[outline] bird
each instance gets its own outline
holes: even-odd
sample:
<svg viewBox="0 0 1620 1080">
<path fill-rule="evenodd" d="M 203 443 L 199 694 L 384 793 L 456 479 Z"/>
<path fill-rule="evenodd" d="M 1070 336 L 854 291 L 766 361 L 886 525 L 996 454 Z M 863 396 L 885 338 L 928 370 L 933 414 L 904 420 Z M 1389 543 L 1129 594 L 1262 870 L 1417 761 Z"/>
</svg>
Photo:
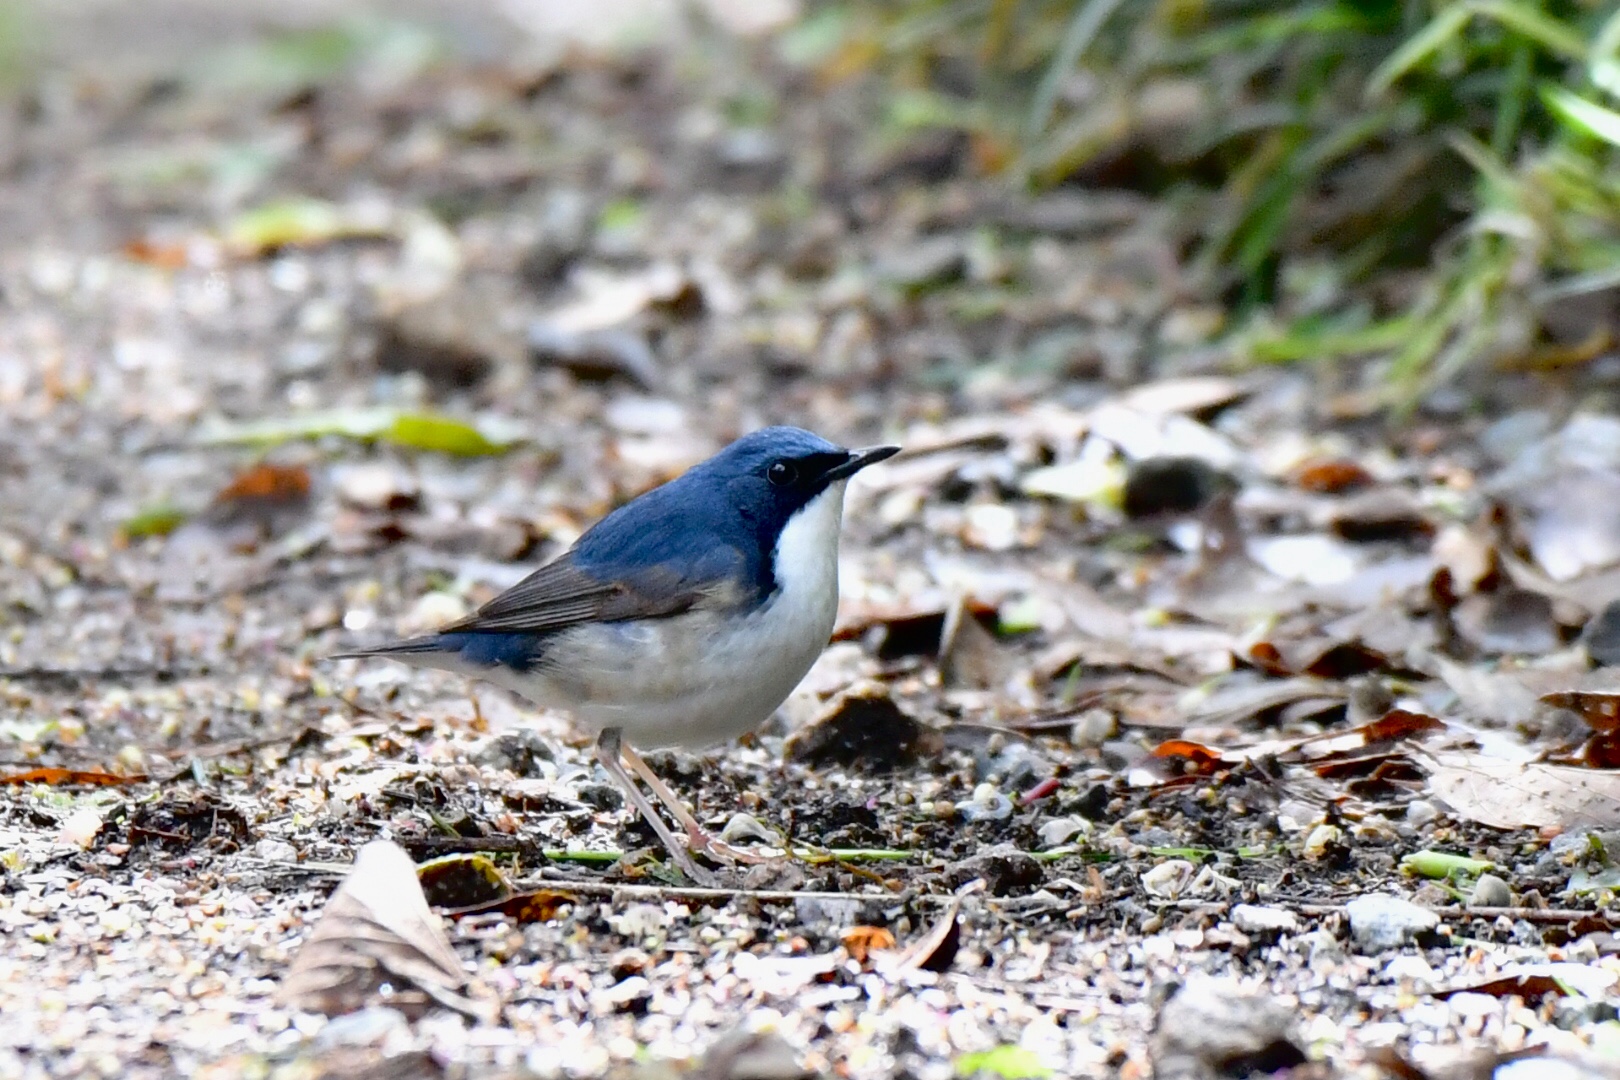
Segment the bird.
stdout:
<svg viewBox="0 0 1620 1080">
<path fill-rule="evenodd" d="M 747 857 L 709 834 L 635 750 L 677 747 L 698 750 L 757 729 L 793 691 L 829 642 L 839 606 L 838 552 L 846 484 L 855 473 L 900 451 L 890 444 L 849 450 L 799 427 L 774 426 L 750 432 L 679 476 L 621 505 L 583 533 L 570 548 L 473 612 L 429 634 L 336 654 L 331 658 L 383 658 L 480 678 L 545 708 L 567 712 L 577 727 L 596 735 L 596 758 L 659 838 L 678 868 L 695 882 L 713 879 L 690 858 L 693 850 L 720 859 Z M 636 786 L 632 773 L 642 779 L 687 835 L 679 839 Z"/>
</svg>

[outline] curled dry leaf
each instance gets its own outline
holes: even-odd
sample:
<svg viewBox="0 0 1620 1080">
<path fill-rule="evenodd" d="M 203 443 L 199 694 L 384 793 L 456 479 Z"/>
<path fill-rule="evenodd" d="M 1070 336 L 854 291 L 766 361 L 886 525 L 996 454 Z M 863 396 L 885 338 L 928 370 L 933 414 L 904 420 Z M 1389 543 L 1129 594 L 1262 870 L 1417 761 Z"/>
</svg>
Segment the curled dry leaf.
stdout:
<svg viewBox="0 0 1620 1080">
<path fill-rule="evenodd" d="M 946 910 L 925 935 L 901 952 L 878 953 L 873 957 L 881 970 L 890 973 L 925 971 L 943 973 L 949 969 L 960 947 L 961 935 L 960 914 L 962 899 L 982 886 L 969 885 L 954 897 Z"/>
<path fill-rule="evenodd" d="M 394 989 L 388 1003 L 404 1010 L 424 1010 L 430 1002 L 479 1018 L 485 1009 L 462 994 L 468 979 L 437 918 L 428 907 L 409 856 L 396 843 L 375 840 L 361 849 L 351 872 L 331 898 L 321 918 L 294 958 L 276 996 L 284 1006 L 335 1015 L 357 1010 L 386 985 Z"/>
<path fill-rule="evenodd" d="M 548 922 L 558 917 L 565 908 L 578 904 L 578 896 L 566 891 L 550 889 L 539 889 L 531 892 L 519 893 L 483 903 L 461 908 L 449 909 L 446 913 L 454 917 L 498 912 L 521 924 Z"/>
<path fill-rule="evenodd" d="M 416 875 L 425 899 L 433 906 L 452 910 L 499 905 L 512 895 L 514 889 L 488 856 L 478 853 L 458 853 L 430 860 L 416 867 Z"/>
</svg>

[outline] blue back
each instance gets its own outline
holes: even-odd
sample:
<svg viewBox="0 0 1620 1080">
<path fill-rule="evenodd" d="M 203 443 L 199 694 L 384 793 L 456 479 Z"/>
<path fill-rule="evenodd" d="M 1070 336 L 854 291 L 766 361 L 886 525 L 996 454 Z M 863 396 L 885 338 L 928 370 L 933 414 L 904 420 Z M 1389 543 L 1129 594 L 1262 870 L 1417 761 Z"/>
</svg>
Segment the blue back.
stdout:
<svg viewBox="0 0 1620 1080">
<path fill-rule="evenodd" d="M 600 580 L 680 579 L 688 584 L 729 580 L 752 592 L 754 603 L 763 602 L 776 588 L 773 557 L 777 539 L 790 518 L 827 486 L 820 481 L 779 487 L 768 481 L 767 470 L 775 461 L 810 462 L 808 473 L 820 474 L 814 464 L 842 460 L 847 452 L 815 434 L 793 427 L 770 427 L 746 435 L 710 459 L 615 510 L 582 535 L 572 550 L 575 566 Z"/>
</svg>

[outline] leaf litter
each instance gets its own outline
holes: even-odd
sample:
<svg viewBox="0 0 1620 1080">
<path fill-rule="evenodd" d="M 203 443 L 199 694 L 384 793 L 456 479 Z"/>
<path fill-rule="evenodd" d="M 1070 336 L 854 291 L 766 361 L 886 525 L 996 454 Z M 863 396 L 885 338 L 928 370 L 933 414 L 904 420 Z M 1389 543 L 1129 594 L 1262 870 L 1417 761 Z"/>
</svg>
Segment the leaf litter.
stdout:
<svg viewBox="0 0 1620 1080">
<path fill-rule="evenodd" d="M 488 1075 L 625 1075 L 641 1059 L 684 1075 L 1128 1075 L 1293 1066 L 1306 1051 L 1329 1074 L 1407 1054 L 1435 1071 L 1471 1052 L 1581 1057 L 1611 1040 L 1613 850 L 1613 499 L 1620 445 L 1580 382 L 1465 385 L 1480 421 L 1436 408 L 1399 433 L 1334 418 L 1312 374 L 1278 367 L 1236 379 L 1211 369 L 1213 339 L 1177 343 L 1165 326 L 1204 326 L 1164 222 L 1098 192 L 1065 193 L 1084 228 L 1059 227 L 1057 203 L 1015 204 L 924 131 L 878 153 L 835 118 L 860 95 L 807 101 L 778 61 L 678 64 L 666 54 L 585 52 L 529 57 L 313 68 L 294 85 L 203 94 L 147 80 L 75 99 L 87 149 L 50 109 L 0 199 L 0 594 L 10 621 L 0 641 L 0 918 L 6 929 L 0 1072 L 240 1075 L 283 1067 Z M 427 629 L 487 600 L 615 505 L 767 420 L 908 448 L 851 486 L 838 641 L 772 725 L 718 755 L 648 755 L 706 825 L 783 854 L 708 891 L 679 882 L 562 721 L 448 676 L 319 660 L 364 635 Z M 1460 903 L 1491 866 L 1512 905 Z M 200 171 L 182 133 L 205 127 L 223 141 Z M 67 225 L 65 191 L 104 211 Z M 1362 935 L 1349 905 L 1367 897 L 1380 922 Z M 130 173 L 130 145 L 173 169 Z M 1553 1009 L 1553 986 L 1597 1005 Z"/>
</svg>

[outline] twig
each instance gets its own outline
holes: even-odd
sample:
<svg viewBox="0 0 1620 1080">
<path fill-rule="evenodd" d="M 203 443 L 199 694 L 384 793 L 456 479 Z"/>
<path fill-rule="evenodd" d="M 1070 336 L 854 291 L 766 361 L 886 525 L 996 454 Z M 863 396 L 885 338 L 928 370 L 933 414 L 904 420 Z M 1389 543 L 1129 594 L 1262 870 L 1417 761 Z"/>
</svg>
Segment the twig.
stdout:
<svg viewBox="0 0 1620 1080">
<path fill-rule="evenodd" d="M 1444 919 L 1454 920 L 1473 919 L 1493 920 L 1505 916 L 1509 919 L 1556 925 L 1577 922 L 1585 918 L 1610 918 L 1609 913 L 1602 909 L 1587 910 L 1521 907 L 1468 907 L 1458 905 L 1454 906 L 1424 908 Z M 1274 905 L 1308 917 L 1321 917 L 1343 913 L 1345 904 L 1303 903 L 1277 899 Z M 1192 900 L 1182 900 L 1169 903 L 1166 907 L 1183 910 L 1230 906 L 1223 903 Z"/>
<path fill-rule="evenodd" d="M 746 898 L 761 903 L 792 903 L 802 900 L 837 902 L 841 901 L 896 900 L 902 898 L 899 894 L 777 890 L 755 890 L 592 882 L 546 877 L 537 883 L 545 887 L 590 896 L 622 896 L 634 898 L 689 900 L 704 903 L 725 903 Z M 953 898 L 947 894 L 917 894 L 905 898 L 912 901 L 946 903 Z"/>
<path fill-rule="evenodd" d="M 65 668 L 38 666 L 11 668 L 0 668 L 0 681 L 36 682 L 53 684 L 76 685 L 88 682 L 136 678 L 151 678 L 164 682 L 183 677 L 208 675 L 211 669 L 206 665 L 172 666 L 142 665 L 133 667 Z"/>
</svg>

